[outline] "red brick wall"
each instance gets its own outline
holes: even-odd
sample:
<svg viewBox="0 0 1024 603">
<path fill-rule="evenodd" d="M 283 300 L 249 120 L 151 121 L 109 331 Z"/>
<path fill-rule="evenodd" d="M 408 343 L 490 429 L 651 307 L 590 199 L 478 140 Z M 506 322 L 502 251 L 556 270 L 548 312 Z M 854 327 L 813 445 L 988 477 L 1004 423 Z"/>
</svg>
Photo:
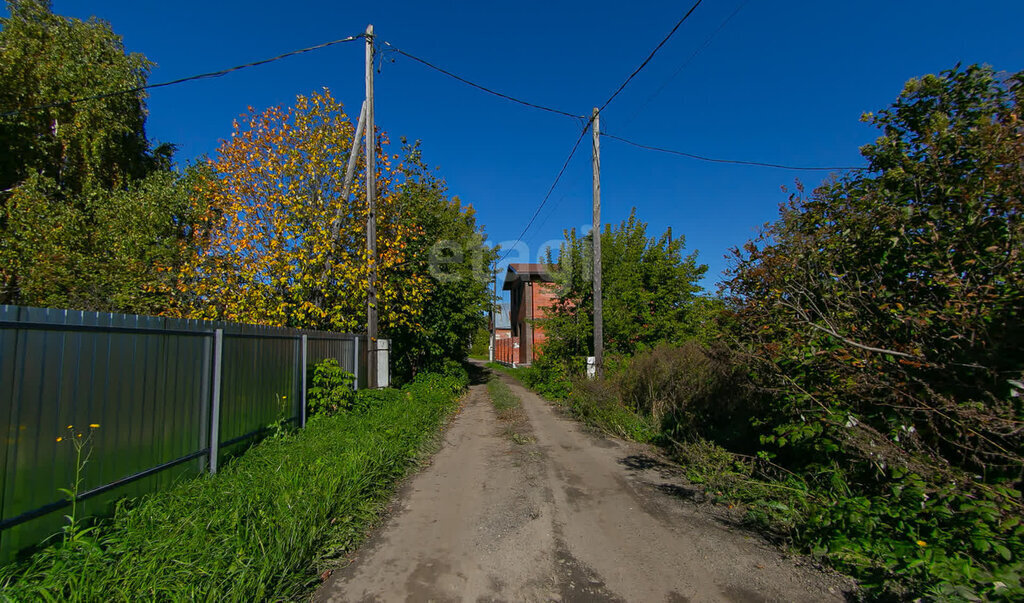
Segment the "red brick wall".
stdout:
<svg viewBox="0 0 1024 603">
<path fill-rule="evenodd" d="M 543 327 L 529 324 L 529 321 L 546 317 L 548 309 L 556 299 L 556 284 L 539 281 L 533 281 L 529 283 L 518 283 L 516 290 L 512 294 L 512 303 L 510 311 L 510 319 L 520 345 L 516 352 L 515 363 L 524 364 L 532 362 L 540 353 L 539 349 L 546 339 Z"/>
<path fill-rule="evenodd" d="M 555 283 L 538 282 L 534 283 L 532 315 L 535 319 L 545 318 L 547 315 L 547 310 L 557 300 L 556 291 L 557 287 Z M 540 355 L 543 344 L 546 340 L 546 335 L 542 326 L 534 325 L 533 352 L 534 359 Z"/>
</svg>

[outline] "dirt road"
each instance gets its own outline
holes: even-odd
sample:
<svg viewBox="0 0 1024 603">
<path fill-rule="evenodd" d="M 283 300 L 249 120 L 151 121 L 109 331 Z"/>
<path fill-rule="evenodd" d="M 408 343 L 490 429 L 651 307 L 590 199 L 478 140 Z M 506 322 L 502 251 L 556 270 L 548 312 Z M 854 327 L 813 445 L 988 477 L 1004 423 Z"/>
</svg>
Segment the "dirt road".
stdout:
<svg viewBox="0 0 1024 603">
<path fill-rule="evenodd" d="M 393 504 L 392 513 L 347 567 L 334 573 L 314 597 L 319 601 L 841 601 L 849 583 L 783 557 L 778 550 L 686 501 L 693 491 L 645 447 L 592 435 L 507 376 L 500 375 L 520 398 L 528 421 L 528 437 L 511 439 L 490 403 L 485 385 L 474 385 L 431 465 L 408 481 Z"/>
</svg>

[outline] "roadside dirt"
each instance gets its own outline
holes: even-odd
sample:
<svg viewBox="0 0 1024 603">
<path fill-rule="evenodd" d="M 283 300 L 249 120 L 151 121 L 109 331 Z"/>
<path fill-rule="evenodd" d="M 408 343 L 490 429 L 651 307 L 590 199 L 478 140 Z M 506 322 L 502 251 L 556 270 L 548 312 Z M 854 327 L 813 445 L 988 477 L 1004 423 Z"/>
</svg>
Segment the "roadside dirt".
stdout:
<svg viewBox="0 0 1024 603">
<path fill-rule="evenodd" d="M 526 421 L 519 420 L 515 432 L 529 431 L 529 437 L 512 439 L 490 403 L 485 385 L 472 385 L 461 412 L 447 430 L 443 444 L 430 466 L 408 481 L 392 504 L 389 517 L 345 567 L 335 572 L 315 595 L 315 601 L 814 601 L 842 601 L 853 585 L 838 575 L 818 571 L 798 558 L 785 558 L 778 549 L 688 501 L 694 491 L 647 447 L 585 433 L 576 422 L 559 415 L 549 404 L 505 375 L 500 376 L 521 399 Z"/>
</svg>

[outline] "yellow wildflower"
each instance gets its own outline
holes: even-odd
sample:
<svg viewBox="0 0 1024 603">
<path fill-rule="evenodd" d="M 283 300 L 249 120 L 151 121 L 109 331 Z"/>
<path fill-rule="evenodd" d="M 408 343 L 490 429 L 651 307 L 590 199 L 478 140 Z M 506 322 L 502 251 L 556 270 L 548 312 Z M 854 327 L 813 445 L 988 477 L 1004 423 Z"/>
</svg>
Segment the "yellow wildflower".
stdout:
<svg viewBox="0 0 1024 603">
<path fill-rule="evenodd" d="M 60 442 L 64 439 L 61 437 L 57 437 L 56 440 L 56 442 Z"/>
<path fill-rule="evenodd" d="M 88 426 L 91 428 L 99 428 L 101 424 L 93 423 Z"/>
<path fill-rule="evenodd" d="M 927 543 L 923 540 L 917 540 L 916 543 L 918 546 L 923 547 L 927 546 Z"/>
</svg>

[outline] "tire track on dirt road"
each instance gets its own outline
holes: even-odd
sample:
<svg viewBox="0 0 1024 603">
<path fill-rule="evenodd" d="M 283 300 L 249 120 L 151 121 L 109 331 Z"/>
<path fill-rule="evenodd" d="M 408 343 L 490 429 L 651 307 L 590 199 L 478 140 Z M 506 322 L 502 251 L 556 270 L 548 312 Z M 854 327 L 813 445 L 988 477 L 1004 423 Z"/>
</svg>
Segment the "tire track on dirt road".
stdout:
<svg viewBox="0 0 1024 603">
<path fill-rule="evenodd" d="M 549 404 L 505 375 L 499 375 L 520 399 L 532 438 L 513 441 L 492 407 L 484 384 L 472 385 L 461 410 L 445 434 L 444 443 L 427 468 L 407 481 L 392 504 L 391 513 L 347 566 L 333 573 L 314 597 L 318 601 L 842 601 L 852 583 L 786 557 L 762 539 L 730 527 L 684 499 L 689 487 L 647 447 L 588 434 L 574 421 L 561 416 Z"/>
</svg>

